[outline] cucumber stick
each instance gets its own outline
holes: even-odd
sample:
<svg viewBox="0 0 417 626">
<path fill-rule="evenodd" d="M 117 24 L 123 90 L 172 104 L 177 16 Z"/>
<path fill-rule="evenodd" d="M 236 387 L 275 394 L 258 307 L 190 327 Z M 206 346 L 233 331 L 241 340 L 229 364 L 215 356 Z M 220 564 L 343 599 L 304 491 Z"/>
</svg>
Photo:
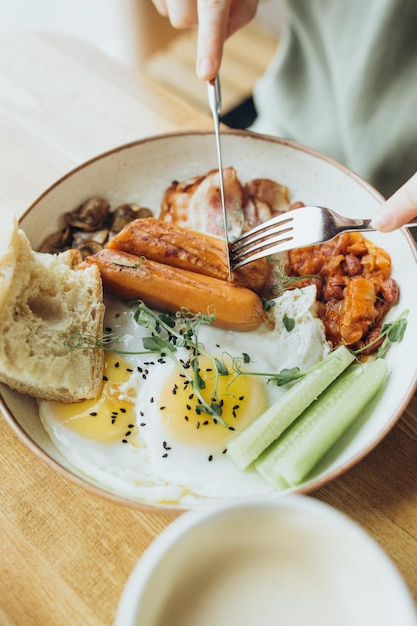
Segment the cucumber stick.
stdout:
<svg viewBox="0 0 417 626">
<path fill-rule="evenodd" d="M 300 379 L 276 402 L 264 413 L 228 445 L 227 454 L 233 461 L 239 469 L 244 470 L 295 421 L 298 416 L 342 373 L 355 358 L 345 346 L 340 346 L 324 359 L 313 369 Z"/>
<path fill-rule="evenodd" d="M 255 464 L 256 469 L 263 478 L 275 487 L 281 488 L 283 484 L 293 486 L 301 482 L 324 455 L 336 442 L 375 396 L 381 387 L 387 375 L 387 364 L 382 358 L 373 362 L 353 366 L 339 376 L 323 393 L 318 399 L 314 401 L 282 436 L 259 457 Z"/>
</svg>

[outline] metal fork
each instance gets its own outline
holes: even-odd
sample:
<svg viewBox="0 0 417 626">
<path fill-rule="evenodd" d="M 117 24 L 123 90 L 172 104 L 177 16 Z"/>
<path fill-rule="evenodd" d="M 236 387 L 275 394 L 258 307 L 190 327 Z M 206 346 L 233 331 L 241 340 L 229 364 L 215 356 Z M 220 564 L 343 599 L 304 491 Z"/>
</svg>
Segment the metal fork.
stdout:
<svg viewBox="0 0 417 626">
<path fill-rule="evenodd" d="M 255 227 L 239 236 L 230 246 L 230 261 L 232 269 L 236 269 L 250 262 L 260 258 L 297 248 L 323 243 L 329 241 L 339 234 L 346 231 L 372 231 L 376 230 L 371 226 L 372 219 L 354 219 L 341 216 L 328 208 L 317 206 L 309 206 L 292 210 L 271 219 Z M 417 226 L 417 221 L 405 225 L 406 227 Z"/>
</svg>

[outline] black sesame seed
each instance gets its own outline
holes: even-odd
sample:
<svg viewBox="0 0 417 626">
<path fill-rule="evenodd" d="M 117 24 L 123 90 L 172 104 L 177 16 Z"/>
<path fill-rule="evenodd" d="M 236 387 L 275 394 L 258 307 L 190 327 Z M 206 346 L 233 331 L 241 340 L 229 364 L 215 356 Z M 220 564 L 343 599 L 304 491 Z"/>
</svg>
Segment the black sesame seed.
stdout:
<svg viewBox="0 0 417 626">
<path fill-rule="evenodd" d="M 225 454 L 227 452 L 227 448 L 225 448 L 222 452 L 222 454 Z"/>
<path fill-rule="evenodd" d="M 213 455 L 209 455 L 208 460 L 210 463 L 213 459 Z"/>
<path fill-rule="evenodd" d="M 142 374 L 143 370 L 141 367 L 137 366 L 137 370 L 140 374 L 141 372 Z"/>
<path fill-rule="evenodd" d="M 186 404 L 186 406 L 187 410 L 191 410 L 191 406 L 188 404 Z"/>
<path fill-rule="evenodd" d="M 103 376 L 103 381 L 108 381 L 109 380 L 107 376 Z"/>
<path fill-rule="evenodd" d="M 129 442 L 125 439 L 122 439 L 122 443 L 127 443 Z"/>
<path fill-rule="evenodd" d="M 97 412 L 90 412 L 90 416 L 97 416 Z"/>
<path fill-rule="evenodd" d="M 140 416 L 143 417 L 144 416 L 144 412 L 142 411 L 140 411 Z"/>
<path fill-rule="evenodd" d="M 165 406 L 160 406 L 159 409 L 160 410 L 162 411 L 163 410 L 167 407 Z"/>
<path fill-rule="evenodd" d="M 191 400 L 194 398 L 194 394 L 193 393 L 189 395 L 188 399 Z"/>
<path fill-rule="evenodd" d="M 185 421 L 189 421 L 189 418 L 186 414 L 184 417 Z"/>
<path fill-rule="evenodd" d="M 127 437 L 131 435 L 131 431 L 129 430 L 125 433 L 125 437 Z"/>
<path fill-rule="evenodd" d="M 114 365 L 115 368 L 119 368 L 120 367 L 120 363 L 118 362 L 117 361 Z"/>
<path fill-rule="evenodd" d="M 110 327 L 106 327 L 105 330 L 105 332 L 109 333 L 112 332 L 112 328 Z"/>
<path fill-rule="evenodd" d="M 195 425 L 198 430 L 200 427 L 200 423 L 198 420 Z"/>
<path fill-rule="evenodd" d="M 126 409 L 122 407 L 119 408 L 119 409 L 121 413 L 126 413 Z"/>
<path fill-rule="evenodd" d="M 233 410 L 236 410 L 240 408 L 240 405 L 234 405 L 233 408 Z"/>
<path fill-rule="evenodd" d="M 240 396 L 239 399 L 239 401 L 242 401 L 244 398 L 244 396 Z"/>
<path fill-rule="evenodd" d="M 164 453 L 162 456 L 162 458 L 167 458 L 168 457 L 168 453 Z"/>
<path fill-rule="evenodd" d="M 227 428 L 231 431 L 235 431 L 235 428 L 230 426 Z"/>
<path fill-rule="evenodd" d="M 150 403 L 153 403 L 154 401 L 154 397 L 151 397 L 150 399 Z"/>
<path fill-rule="evenodd" d="M 134 428 L 134 424 L 128 424 L 129 429 L 130 428 Z"/>
<path fill-rule="evenodd" d="M 145 422 L 141 422 L 140 425 L 142 427 L 146 426 L 146 423 Z"/>
<path fill-rule="evenodd" d="M 206 419 L 203 423 L 203 425 L 208 425 L 209 423 L 208 419 L 207 421 Z"/>
<path fill-rule="evenodd" d="M 135 371 L 131 368 L 126 368 L 126 371 L 128 372 L 132 372 Z"/>
</svg>

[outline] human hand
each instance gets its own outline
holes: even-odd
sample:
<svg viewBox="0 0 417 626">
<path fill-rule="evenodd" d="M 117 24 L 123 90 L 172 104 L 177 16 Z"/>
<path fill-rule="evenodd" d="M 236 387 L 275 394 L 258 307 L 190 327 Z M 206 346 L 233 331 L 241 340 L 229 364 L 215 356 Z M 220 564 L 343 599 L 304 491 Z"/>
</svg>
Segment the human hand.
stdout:
<svg viewBox="0 0 417 626">
<path fill-rule="evenodd" d="M 410 222 L 417 217 L 417 171 L 412 177 L 378 208 L 375 213 L 372 220 L 372 226 L 381 231 L 385 232 L 389 232 L 398 228 Z"/>
<path fill-rule="evenodd" d="M 233 34 L 252 20 L 256 13 L 259 0 L 152 0 L 154 5 L 160 14 L 168 17 L 173 27 L 180 29 L 198 25 L 196 70 L 199 78 L 208 81 L 213 80 L 219 71 L 222 57 L 224 41 Z"/>
</svg>

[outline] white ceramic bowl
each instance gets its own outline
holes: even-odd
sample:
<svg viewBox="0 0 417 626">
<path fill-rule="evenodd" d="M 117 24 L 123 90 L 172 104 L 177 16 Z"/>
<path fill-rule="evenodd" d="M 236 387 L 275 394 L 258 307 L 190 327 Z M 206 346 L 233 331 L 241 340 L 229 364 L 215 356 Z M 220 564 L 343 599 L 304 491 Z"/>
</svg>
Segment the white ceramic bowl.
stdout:
<svg viewBox="0 0 417 626">
<path fill-rule="evenodd" d="M 159 136 L 120 147 L 89 161 L 66 175 L 43 194 L 28 208 L 20 223 L 35 250 L 47 234 L 55 230 L 63 213 L 75 208 L 89 197 L 98 195 L 106 197 L 113 207 L 125 202 L 136 202 L 157 210 L 164 190 L 174 179 L 181 180 L 216 168 L 215 140 L 212 133 L 194 132 Z M 409 308 L 408 326 L 404 340 L 390 348 L 387 357 L 390 374 L 389 383 L 373 408 L 364 414 L 317 467 L 309 479 L 294 491 L 309 492 L 344 472 L 377 445 L 398 420 L 411 398 L 417 383 L 417 360 L 410 360 L 410 346 L 417 346 L 417 275 L 415 242 L 407 231 L 403 230 L 386 235 L 372 232 L 368 237 L 389 251 L 393 262 L 393 276 L 398 282 L 401 292 L 400 302 L 391 313 L 392 317 Z M 301 200 L 308 204 L 320 204 L 333 208 L 342 214 L 355 217 L 370 217 L 382 198 L 373 188 L 346 168 L 313 151 L 287 141 L 236 131 L 223 134 L 222 141 L 224 166 L 234 166 L 242 183 L 257 177 L 270 178 L 289 186 L 292 200 Z M 100 494 L 133 506 L 158 508 L 153 505 L 121 494 L 116 489 L 104 488 L 72 467 L 51 442 L 40 421 L 35 401 L 0 385 L 0 406 L 6 418 L 25 443 L 58 471 Z"/>
<path fill-rule="evenodd" d="M 394 626 L 417 626 L 417 616 L 411 597 L 397 570 L 382 550 L 362 529 L 336 510 L 306 496 L 291 495 L 278 499 L 259 500 L 231 505 L 209 512 L 189 512 L 175 520 L 153 543 L 138 562 L 127 583 L 119 604 L 115 626 L 251 626 L 255 624 L 295 626 Z"/>
</svg>

